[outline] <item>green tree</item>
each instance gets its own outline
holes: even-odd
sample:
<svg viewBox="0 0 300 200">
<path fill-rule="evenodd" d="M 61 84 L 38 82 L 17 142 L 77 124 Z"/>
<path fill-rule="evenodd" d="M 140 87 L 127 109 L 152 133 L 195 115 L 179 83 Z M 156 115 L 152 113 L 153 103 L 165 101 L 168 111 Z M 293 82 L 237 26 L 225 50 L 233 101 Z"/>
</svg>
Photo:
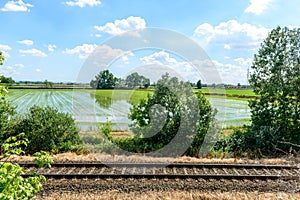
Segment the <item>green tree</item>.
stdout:
<svg viewBox="0 0 300 200">
<path fill-rule="evenodd" d="M 261 138 L 263 141 L 261 147 L 271 141 L 273 142 L 267 146 L 270 148 L 265 150 L 265 152 L 274 152 L 274 149 L 278 148 L 288 150 L 288 146 L 282 144 L 282 142 L 300 143 L 300 88 L 300 29 L 291 29 L 278 27 L 272 30 L 262 44 L 257 54 L 254 55 L 254 60 L 251 67 L 252 71 L 249 82 L 255 93 L 261 96 L 259 97 L 261 98 L 250 101 L 249 105 L 251 110 L 251 114 L 252 125 L 249 138 L 253 138 L 254 146 L 261 140 L 255 140 Z M 272 138 L 263 136 L 260 134 L 267 134 L 272 136 Z M 276 140 L 271 139 L 276 137 Z"/>
<path fill-rule="evenodd" d="M 0 65 L 3 65 L 3 62 L 5 59 L 4 55 L 3 57 L 1 50 L 0 52 Z"/>
<path fill-rule="evenodd" d="M 101 71 L 98 75 L 95 76 L 95 80 L 91 80 L 90 84 L 92 88 L 97 89 L 113 89 L 115 87 L 118 80 L 109 70 L 103 70 L 105 71 Z"/>
<path fill-rule="evenodd" d="M 2 75 L 0 77 L 0 83 L 12 84 L 16 82 L 10 77 L 6 77 Z"/>
<path fill-rule="evenodd" d="M 201 80 L 197 80 L 199 81 L 196 83 L 197 88 L 200 89 L 202 88 L 202 84 Z"/>
<path fill-rule="evenodd" d="M 42 83 L 44 84 L 46 88 L 50 88 L 53 89 L 53 83 L 47 80 L 46 80 Z"/>
<path fill-rule="evenodd" d="M 170 77 L 166 73 L 157 83 L 153 95 L 149 96 L 147 100 L 143 100 L 132 108 L 129 116 L 131 120 L 133 120 L 132 130 L 137 137 L 144 138 L 143 143 L 158 148 L 162 147 L 169 143 L 180 131 L 184 131 L 184 137 L 180 138 L 177 142 L 173 143 L 175 149 L 179 145 L 185 145 L 188 141 L 192 144 L 186 152 L 187 155 L 192 156 L 198 156 L 200 151 L 201 145 L 214 117 L 214 112 L 207 99 L 200 93 L 195 97 L 189 83 L 180 81 L 175 77 Z M 154 136 L 153 133 L 157 133 Z"/>
<path fill-rule="evenodd" d="M 10 104 L 6 98 L 6 93 L 7 95 L 8 91 L 5 86 L 0 86 L 0 143 L 2 143 L 3 131 L 4 128 L 7 127 L 9 120 L 15 113 L 15 108 Z M 4 56 L 2 56 L 2 52 L 0 50 L 0 65 L 2 65 L 4 60 Z"/>
<path fill-rule="evenodd" d="M 126 77 L 125 82 L 126 85 L 131 88 L 135 87 L 139 87 L 144 86 L 145 88 L 149 87 L 150 83 L 150 79 L 147 78 L 141 75 L 140 75 L 136 72 L 135 72 L 131 74 Z"/>
</svg>

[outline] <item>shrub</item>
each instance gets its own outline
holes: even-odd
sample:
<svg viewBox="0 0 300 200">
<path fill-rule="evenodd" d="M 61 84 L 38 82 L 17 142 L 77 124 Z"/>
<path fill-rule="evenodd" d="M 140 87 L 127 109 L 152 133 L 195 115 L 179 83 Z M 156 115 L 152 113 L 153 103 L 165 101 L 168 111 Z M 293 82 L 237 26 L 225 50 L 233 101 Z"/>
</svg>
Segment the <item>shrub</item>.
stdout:
<svg viewBox="0 0 300 200">
<path fill-rule="evenodd" d="M 36 175 L 36 172 L 33 172 L 32 176 L 25 178 L 21 176 L 27 172 L 17 164 L 9 163 L 9 155 L 14 154 L 18 155 L 24 152 L 20 149 L 20 145 L 27 145 L 27 140 L 23 137 L 26 135 L 22 133 L 18 135 L 13 137 L 9 137 L 1 146 L 1 150 L 3 154 L 0 159 L 6 158 L 6 162 L 0 162 L 0 175 L 1 179 L 0 184 L 0 199 L 6 200 L 17 199 L 30 199 L 36 196 L 37 192 L 42 189 L 42 183 L 46 181 L 45 177 L 41 175 Z M 37 162 L 39 168 L 44 166 L 51 167 L 50 163 L 54 161 L 50 157 L 49 153 L 44 152 L 40 152 L 40 153 L 36 155 L 35 161 Z"/>
<path fill-rule="evenodd" d="M 148 97 L 146 100 L 141 100 L 139 104 L 133 106 L 130 112 L 129 118 L 133 121 L 131 128 L 136 137 L 132 139 L 115 140 L 119 147 L 125 150 L 135 152 L 151 152 L 160 149 L 168 144 L 172 141 L 171 148 L 168 149 L 167 156 L 172 156 L 183 151 L 189 156 L 199 156 L 200 149 L 206 135 L 214 120 L 214 111 L 206 98 L 200 93 L 195 97 L 190 84 L 191 83 L 179 81 L 176 77 L 170 77 L 166 73 L 157 83 L 153 95 Z"/>
<path fill-rule="evenodd" d="M 14 135 L 21 132 L 25 133 L 28 140 L 28 145 L 25 150 L 27 154 L 28 153 L 32 154 L 41 150 L 46 151 L 61 152 L 73 150 L 82 144 L 79 135 L 79 129 L 76 125 L 71 115 L 59 112 L 56 108 L 47 107 L 43 108 L 38 106 L 32 106 L 29 110 L 23 117 L 15 117 L 9 124 L 9 125 L 5 131 L 6 136 Z"/>
</svg>

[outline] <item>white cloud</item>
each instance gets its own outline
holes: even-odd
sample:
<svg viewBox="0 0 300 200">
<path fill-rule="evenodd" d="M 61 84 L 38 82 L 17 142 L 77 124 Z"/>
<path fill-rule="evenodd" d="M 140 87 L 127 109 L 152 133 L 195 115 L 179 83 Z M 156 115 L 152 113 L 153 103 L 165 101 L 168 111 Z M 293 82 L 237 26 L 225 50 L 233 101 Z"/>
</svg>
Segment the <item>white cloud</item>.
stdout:
<svg viewBox="0 0 300 200">
<path fill-rule="evenodd" d="M 48 51 L 52 52 L 58 47 L 55 45 L 49 44 L 48 47 Z"/>
<path fill-rule="evenodd" d="M 29 46 L 34 44 L 35 43 L 31 40 L 22 40 L 20 41 L 16 41 L 19 43 L 24 45 L 28 45 Z"/>
<path fill-rule="evenodd" d="M 30 11 L 29 7 L 33 7 L 33 5 L 28 3 L 25 3 L 21 0 L 17 0 L 19 1 L 9 1 L 5 4 L 3 8 L 1 8 L 1 11 L 5 11 L 22 12 L 30 12 Z"/>
<path fill-rule="evenodd" d="M 95 44 L 82 44 L 84 45 L 76 46 L 76 47 L 72 49 L 68 49 L 68 48 L 64 51 L 63 52 L 63 53 L 70 54 L 79 54 L 79 58 L 81 59 L 85 59 L 96 49 L 97 45 Z"/>
<path fill-rule="evenodd" d="M 161 52 L 156 52 L 148 56 L 144 56 L 144 57 L 140 59 L 143 63 L 144 64 L 148 65 L 149 64 L 158 64 L 165 65 L 163 64 L 169 65 L 173 65 L 178 64 L 178 61 L 175 59 L 170 57 L 169 53 L 168 53 L 164 51 L 159 51 Z"/>
<path fill-rule="evenodd" d="M 112 24 L 111 22 L 107 23 L 103 26 L 94 26 L 95 29 L 101 32 L 104 32 L 113 35 L 118 35 L 126 32 L 127 31 L 142 29 L 143 29 L 146 27 L 146 23 L 144 19 L 140 17 L 137 17 L 131 16 L 126 19 L 116 20 Z"/>
<path fill-rule="evenodd" d="M 250 0 L 250 5 L 246 8 L 244 12 L 248 13 L 252 13 L 256 15 L 260 15 L 261 14 L 269 7 L 270 3 L 273 3 L 271 2 L 275 0 Z"/>
<path fill-rule="evenodd" d="M 231 48 L 232 47 L 228 44 L 225 44 L 224 47 L 224 49 L 230 50 Z"/>
<path fill-rule="evenodd" d="M 39 73 L 40 71 L 41 73 L 41 69 L 37 68 L 35 71 Z"/>
<path fill-rule="evenodd" d="M 0 50 L 3 54 L 3 56 L 7 58 L 11 56 L 8 54 L 10 53 L 6 52 L 12 49 L 10 46 L 2 44 L 0 44 Z"/>
<path fill-rule="evenodd" d="M 37 49 L 33 48 L 34 49 L 23 50 L 19 50 L 20 53 L 25 54 L 29 54 L 33 56 L 40 57 L 45 57 L 48 55 L 43 52 Z"/>
<path fill-rule="evenodd" d="M 14 66 L 18 68 L 23 68 L 26 67 L 22 64 L 15 64 Z"/>
<path fill-rule="evenodd" d="M 82 8 L 88 5 L 89 6 L 96 6 L 101 5 L 101 1 L 97 0 L 77 0 L 73 1 L 68 1 L 65 3 L 69 6 L 78 6 Z"/>
<path fill-rule="evenodd" d="M 197 27 L 194 32 L 194 37 L 201 40 L 199 42 L 208 43 L 215 45 L 219 45 L 225 48 L 237 49 L 241 49 L 252 50 L 257 49 L 262 41 L 267 37 L 268 33 L 268 29 L 262 26 L 256 26 L 246 23 L 241 24 L 235 20 L 228 20 L 230 21 L 220 23 L 216 26 L 213 26 L 207 23 L 202 24 Z"/>
<path fill-rule="evenodd" d="M 10 46 L 6 45 L 0 44 L 0 51 L 7 51 L 12 49 Z"/>
<path fill-rule="evenodd" d="M 175 76 L 182 80 L 195 82 L 199 79 L 201 75 L 202 79 L 205 75 L 207 79 L 216 79 L 213 77 L 215 73 L 212 73 L 214 67 L 212 62 L 208 60 L 194 60 L 193 62 L 189 62 L 181 59 L 169 53 L 164 51 L 159 51 L 161 52 L 156 52 L 148 56 L 145 56 L 140 59 L 145 67 L 142 69 L 144 70 L 143 74 L 148 77 L 153 81 L 157 81 L 157 79 L 167 72 L 172 76 Z"/>
<path fill-rule="evenodd" d="M 222 79 L 222 82 L 225 83 L 238 84 L 236 83 L 248 84 L 247 78 L 248 74 L 248 70 L 251 66 L 253 59 L 251 58 L 236 58 L 231 60 L 225 61 L 228 63 L 222 63 L 218 61 L 214 60 L 213 62 L 215 65 Z"/>
</svg>

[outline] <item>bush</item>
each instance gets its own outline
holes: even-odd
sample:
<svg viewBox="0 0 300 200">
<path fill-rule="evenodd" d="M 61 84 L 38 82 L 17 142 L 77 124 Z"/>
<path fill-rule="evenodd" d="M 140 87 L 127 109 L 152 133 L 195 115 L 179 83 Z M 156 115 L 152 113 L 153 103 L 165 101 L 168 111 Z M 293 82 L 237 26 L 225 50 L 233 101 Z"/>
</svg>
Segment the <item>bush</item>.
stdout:
<svg viewBox="0 0 300 200">
<path fill-rule="evenodd" d="M 267 126 L 256 127 L 252 126 L 246 126 L 242 129 L 235 129 L 233 133 L 227 138 L 224 138 L 218 141 L 214 148 L 217 150 L 226 149 L 235 156 L 242 156 L 244 155 L 250 157 L 261 157 L 265 155 L 272 156 L 277 156 L 281 153 L 281 149 L 283 149 L 283 145 L 278 141 L 281 141 L 280 134 L 278 133 L 278 129 L 273 127 Z"/>
<path fill-rule="evenodd" d="M 71 115 L 59 112 L 57 109 L 49 107 L 41 108 L 43 107 L 33 106 L 29 110 L 23 117 L 15 117 L 11 120 L 4 133 L 6 137 L 17 134 L 17 133 L 24 132 L 28 141 L 28 145 L 25 150 L 27 154 L 28 153 L 32 154 L 41 150 L 45 151 L 62 152 L 66 151 L 73 150 L 82 144 L 79 135 L 79 129 L 76 125 Z"/>
<path fill-rule="evenodd" d="M 132 139 L 115 140 L 119 147 L 127 151 L 143 153 L 152 152 L 172 143 L 169 148 L 166 156 L 175 156 L 183 150 L 187 156 L 199 156 L 200 149 L 206 135 L 214 120 L 214 111 L 206 98 L 200 93 L 196 96 L 195 96 L 189 83 L 180 81 L 175 77 L 171 77 L 167 74 L 157 81 L 153 96 L 148 96 L 148 100 L 143 100 L 138 104 L 133 106 L 130 112 L 129 118 L 133 121 L 131 128 L 136 137 Z"/>
<path fill-rule="evenodd" d="M 20 148 L 21 145 L 27 145 L 27 140 L 23 138 L 26 136 L 22 133 L 14 137 L 10 137 L 4 141 L 1 147 L 1 150 L 3 154 L 0 159 L 6 158 L 6 162 L 0 162 L 0 175 L 1 179 L 0 184 L 0 199 L 6 200 L 17 199 L 31 199 L 35 197 L 38 192 L 42 189 L 42 183 L 46 181 L 45 177 L 41 175 L 37 175 L 36 172 L 32 172 L 32 176 L 25 178 L 21 176 L 27 173 L 24 169 L 17 164 L 9 163 L 9 155 L 14 154 L 18 155 L 24 152 Z M 34 155 L 36 156 L 35 160 L 39 168 L 44 167 L 51 167 L 52 159 L 50 159 L 50 154 L 46 152 L 40 152 Z"/>
</svg>

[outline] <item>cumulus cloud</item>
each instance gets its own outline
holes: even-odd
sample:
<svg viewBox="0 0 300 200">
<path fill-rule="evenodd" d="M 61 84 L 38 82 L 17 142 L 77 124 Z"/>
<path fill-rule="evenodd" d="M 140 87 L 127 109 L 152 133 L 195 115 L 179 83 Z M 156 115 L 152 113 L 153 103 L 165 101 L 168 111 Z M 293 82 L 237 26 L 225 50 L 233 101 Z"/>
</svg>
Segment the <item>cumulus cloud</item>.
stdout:
<svg viewBox="0 0 300 200">
<path fill-rule="evenodd" d="M 28 45 L 29 46 L 34 44 L 35 43 L 31 40 L 22 40 L 20 41 L 16 41 L 19 43 L 24 45 Z"/>
<path fill-rule="evenodd" d="M 18 68 L 23 68 L 26 67 L 22 64 L 15 64 L 14 66 Z"/>
<path fill-rule="evenodd" d="M 68 48 L 63 51 L 63 53 L 70 54 L 78 54 L 80 59 L 85 59 L 96 49 L 97 45 L 95 44 L 85 44 L 77 46 L 72 49 L 68 49 Z"/>
<path fill-rule="evenodd" d="M 194 37 L 211 44 L 221 46 L 226 49 L 242 49 L 251 50 L 255 49 L 259 47 L 259 45 L 268 34 L 268 29 L 262 26 L 256 26 L 246 23 L 242 24 L 235 20 L 229 20 L 229 21 L 221 23 L 215 26 L 207 23 L 202 24 L 197 27 L 194 32 Z"/>
<path fill-rule="evenodd" d="M 175 76 L 182 80 L 196 82 L 200 78 L 199 76 L 203 77 L 207 74 L 206 79 L 212 79 L 212 70 L 214 67 L 212 62 L 208 60 L 195 60 L 191 62 L 186 61 L 169 54 L 168 52 L 164 51 L 160 51 L 141 58 L 140 59 L 145 66 L 144 68 L 146 72 L 145 75 L 149 77 L 152 81 L 156 81 L 162 75 L 168 72 L 171 76 Z M 157 68 L 162 68 L 158 71 Z"/>
<path fill-rule="evenodd" d="M 8 12 L 8 11 L 17 12 L 30 12 L 30 11 L 29 7 L 33 7 L 33 5 L 28 3 L 25 3 L 21 0 L 17 0 L 19 1 L 9 1 L 5 4 L 3 8 L 1 8 L 1 11 Z"/>
<path fill-rule="evenodd" d="M 0 50 L 3 54 L 3 56 L 7 58 L 11 56 L 8 54 L 10 53 L 6 52 L 12 49 L 10 46 L 2 44 L 0 44 Z"/>
<path fill-rule="evenodd" d="M 19 52 L 23 54 L 27 54 L 38 57 L 45 57 L 48 55 L 43 52 L 37 49 L 33 48 L 34 49 L 23 50 L 19 50 Z"/>
<path fill-rule="evenodd" d="M 111 22 L 107 23 L 103 26 L 94 26 L 94 28 L 98 31 L 107 33 L 113 35 L 118 35 L 126 32 L 127 31 L 142 29 L 143 29 L 146 27 L 146 23 L 144 19 L 140 17 L 131 16 L 126 19 L 116 20 L 115 19 L 114 23 Z"/>
<path fill-rule="evenodd" d="M 162 64 L 173 65 L 178 64 L 178 62 L 175 58 L 171 58 L 169 53 L 168 53 L 164 51 L 159 51 L 161 52 L 156 52 L 148 56 L 145 56 L 140 59 L 143 63 L 144 64 L 159 64 L 164 65 Z"/>
<path fill-rule="evenodd" d="M 39 73 L 41 72 L 41 69 L 37 68 L 35 71 Z"/>
<path fill-rule="evenodd" d="M 90 7 L 101 5 L 101 1 L 97 0 L 77 0 L 73 1 L 68 1 L 65 3 L 69 6 L 77 6 L 82 8 L 86 6 L 92 6 Z"/>
<path fill-rule="evenodd" d="M 56 45 L 50 44 L 48 46 L 48 51 L 52 52 L 58 47 Z"/>
<path fill-rule="evenodd" d="M 256 15 L 261 15 L 267 8 L 268 10 L 269 5 L 275 0 L 250 0 L 250 5 L 246 8 L 244 12 L 247 13 L 252 13 Z"/>
<path fill-rule="evenodd" d="M 246 84 L 248 83 L 247 78 L 248 80 L 248 70 L 251 66 L 253 59 L 251 58 L 234 58 L 236 59 L 232 59 L 231 62 L 229 61 L 226 63 L 222 63 L 218 61 L 214 60 L 213 62 L 215 65 L 221 77 L 223 82 L 226 83 L 236 84 L 239 83 Z"/>
</svg>

